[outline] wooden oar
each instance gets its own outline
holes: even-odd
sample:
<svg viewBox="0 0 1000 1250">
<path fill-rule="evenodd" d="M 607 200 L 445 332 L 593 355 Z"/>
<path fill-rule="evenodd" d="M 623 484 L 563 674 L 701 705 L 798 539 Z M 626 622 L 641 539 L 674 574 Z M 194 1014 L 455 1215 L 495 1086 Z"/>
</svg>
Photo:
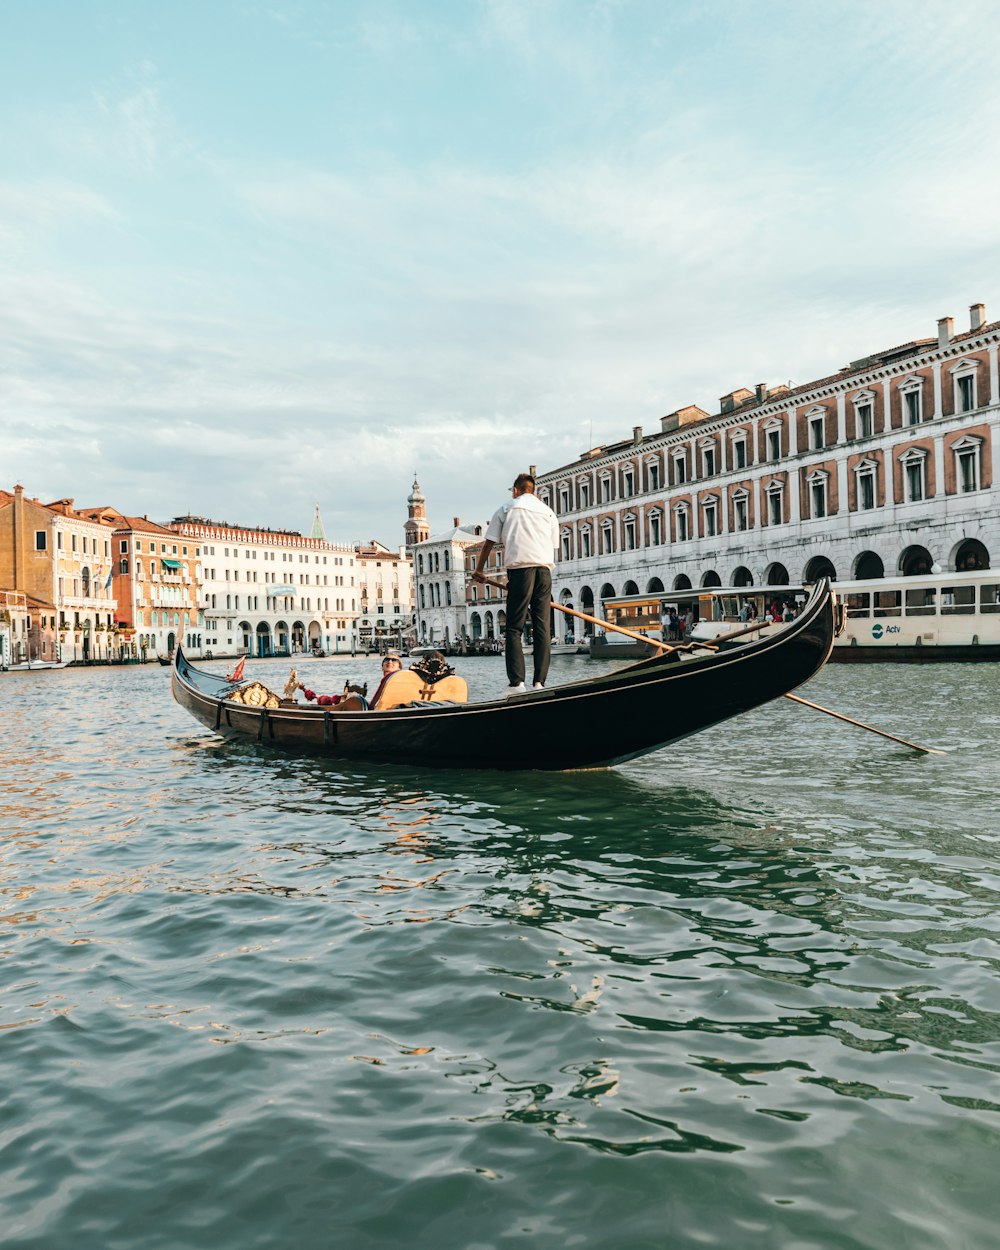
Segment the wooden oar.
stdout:
<svg viewBox="0 0 1000 1250">
<path fill-rule="evenodd" d="M 790 693 L 786 693 L 784 697 L 808 707 L 825 713 L 844 722 L 867 730 L 892 741 L 899 743 L 917 751 L 930 754 L 948 754 L 945 752 L 937 749 L 926 747 L 890 734 L 866 724 L 843 715 L 817 704 Z"/>
<path fill-rule="evenodd" d="M 711 643 L 684 644 L 679 647 L 657 642 L 639 633 L 596 618 L 550 601 L 552 607 L 569 615 L 577 617 L 605 629 L 610 630 L 640 641 L 646 642 L 664 652 L 687 649 L 692 645 L 711 651 L 717 650 L 720 642 L 764 628 L 769 623 L 765 621 L 721 636 Z M 783 697 L 824 713 L 832 717 L 923 753 L 932 754 L 947 754 L 945 752 L 908 741 L 787 692 Z M 506 585 L 493 579 L 482 577 L 483 582 L 506 592 Z"/>
</svg>

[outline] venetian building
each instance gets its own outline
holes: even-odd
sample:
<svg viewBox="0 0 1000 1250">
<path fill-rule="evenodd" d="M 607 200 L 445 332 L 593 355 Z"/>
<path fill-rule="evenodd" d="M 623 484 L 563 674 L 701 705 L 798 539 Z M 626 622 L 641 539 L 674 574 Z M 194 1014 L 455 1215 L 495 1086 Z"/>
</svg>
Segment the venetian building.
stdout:
<svg viewBox="0 0 1000 1250">
<path fill-rule="evenodd" d="M 357 647 L 366 650 L 373 648 L 381 652 L 391 649 L 402 649 L 410 640 L 414 631 L 413 600 L 413 560 L 405 546 L 393 550 L 374 540 L 355 546 L 359 593 L 359 614 L 357 620 Z"/>
<path fill-rule="evenodd" d="M 113 526 L 113 583 L 118 606 L 118 635 L 115 641 L 116 659 L 136 658 L 143 661 L 170 654 L 179 642 L 192 654 L 200 651 L 203 624 L 197 594 L 200 573 L 197 544 L 180 541 L 177 533 L 145 516 L 135 517 L 103 510 L 105 521 Z"/>
<path fill-rule="evenodd" d="M 485 575 L 497 585 L 472 581 L 484 540 L 478 540 L 466 548 L 464 554 L 466 581 L 466 636 L 473 641 L 500 641 L 505 631 L 506 623 L 506 599 L 503 544 L 497 544 L 491 552 L 484 569 Z"/>
<path fill-rule="evenodd" d="M 55 659 L 84 662 L 108 658 L 116 626 L 116 604 L 110 579 L 112 532 L 108 525 L 85 510 L 77 510 L 71 497 L 45 504 L 26 495 L 22 485 L 16 485 L 13 492 L 0 491 L 0 588 L 24 594 L 31 622 L 25 642 L 26 658 Z"/>
<path fill-rule="evenodd" d="M 415 545 L 412 552 L 417 636 L 421 643 L 449 646 L 468 635 L 466 576 L 466 550 L 482 543 L 486 528 L 482 524 L 462 525 L 460 518 L 455 517 L 450 528 L 433 535 L 429 533 Z"/>
<path fill-rule="evenodd" d="M 182 516 L 169 523 L 170 531 L 194 542 L 200 556 L 199 603 L 204 623 L 201 649 L 212 651 L 213 657 L 249 653 L 259 657 L 289 656 L 316 651 L 350 652 L 359 605 L 354 548 L 297 532 L 245 526 L 193 516 Z M 313 525 L 323 526 L 317 512 Z"/>
<path fill-rule="evenodd" d="M 412 559 L 415 545 L 426 541 L 430 534 L 430 530 L 425 511 L 425 499 L 421 491 L 416 475 L 408 499 L 408 518 L 404 526 L 406 552 Z"/>
<path fill-rule="evenodd" d="M 956 332 L 952 317 L 940 318 L 935 334 L 862 355 L 831 375 L 799 385 L 739 387 L 722 397 L 715 412 L 691 404 L 671 411 L 652 434 L 635 425 L 629 438 L 588 449 L 576 460 L 538 476 L 538 495 L 557 512 L 561 537 L 552 587 L 558 602 L 596 614 L 607 598 L 713 586 L 801 585 L 825 574 L 839 581 L 990 567 L 1000 556 L 1000 322 L 987 323 L 983 304 L 971 305 L 968 330 Z M 577 621 L 578 636 L 590 628 Z"/>
</svg>

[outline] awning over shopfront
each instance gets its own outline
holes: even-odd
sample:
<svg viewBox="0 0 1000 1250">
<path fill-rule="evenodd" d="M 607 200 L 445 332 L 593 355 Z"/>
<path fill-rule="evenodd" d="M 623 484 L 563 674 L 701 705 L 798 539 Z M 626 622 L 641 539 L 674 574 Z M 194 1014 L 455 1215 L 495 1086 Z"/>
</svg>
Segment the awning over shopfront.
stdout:
<svg viewBox="0 0 1000 1250">
<path fill-rule="evenodd" d="M 170 570 L 178 570 L 182 568 L 182 563 L 178 560 L 163 558 L 161 558 L 161 565 Z"/>
</svg>

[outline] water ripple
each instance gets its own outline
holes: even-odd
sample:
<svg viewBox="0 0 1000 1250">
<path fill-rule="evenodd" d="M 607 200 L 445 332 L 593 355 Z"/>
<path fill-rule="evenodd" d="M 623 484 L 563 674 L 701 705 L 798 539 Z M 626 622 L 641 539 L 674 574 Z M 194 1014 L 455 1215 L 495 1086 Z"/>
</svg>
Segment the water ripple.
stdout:
<svg viewBox="0 0 1000 1250">
<path fill-rule="evenodd" d="M 441 1250 L 559 1244 L 625 1249 L 672 1244 L 984 1250 L 994 1244 L 993 1176 L 1000 1123 L 1000 859 L 994 825 L 1000 673 L 987 665 L 958 686 L 953 671 L 825 670 L 810 695 L 847 713 L 949 747 L 949 757 L 918 757 L 782 703 L 613 773 L 501 776 L 364 768 L 286 757 L 204 735 L 169 701 L 164 673 L 154 669 L 65 671 L 2 682 L 6 837 L 0 843 L 0 1042 L 6 1059 L 0 1156 L 7 1247 L 133 1248 L 432 1245 Z"/>
</svg>

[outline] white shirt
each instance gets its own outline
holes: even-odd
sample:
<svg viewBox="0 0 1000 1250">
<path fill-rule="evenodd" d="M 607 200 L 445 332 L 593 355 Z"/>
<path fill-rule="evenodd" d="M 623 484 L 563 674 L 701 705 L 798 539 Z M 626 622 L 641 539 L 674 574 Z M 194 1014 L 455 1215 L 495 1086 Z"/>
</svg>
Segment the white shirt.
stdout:
<svg viewBox="0 0 1000 1250">
<path fill-rule="evenodd" d="M 486 539 L 495 543 L 502 543 L 505 550 L 505 568 L 539 566 L 553 569 L 555 552 L 559 541 L 558 524 L 554 511 L 531 493 L 524 493 L 504 504 L 493 516 L 486 531 Z"/>
</svg>

